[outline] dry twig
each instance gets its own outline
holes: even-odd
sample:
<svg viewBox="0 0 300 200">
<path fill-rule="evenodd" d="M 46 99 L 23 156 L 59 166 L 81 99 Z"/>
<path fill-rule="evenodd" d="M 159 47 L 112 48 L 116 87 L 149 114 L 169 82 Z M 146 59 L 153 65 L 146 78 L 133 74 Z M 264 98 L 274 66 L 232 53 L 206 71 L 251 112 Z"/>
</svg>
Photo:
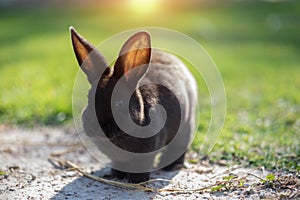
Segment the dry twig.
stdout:
<svg viewBox="0 0 300 200">
<path fill-rule="evenodd" d="M 156 192 L 160 192 L 181 193 L 202 192 L 203 192 L 207 190 L 212 190 L 214 187 L 228 183 L 228 180 L 222 180 L 208 186 L 195 189 L 176 189 L 178 188 L 172 189 L 160 189 L 144 186 L 148 183 L 156 182 L 159 181 L 172 182 L 171 180 L 161 179 L 154 179 L 136 184 L 126 183 L 117 181 L 109 180 L 103 178 L 87 173 L 78 166 L 70 161 L 52 157 L 48 159 L 54 162 L 54 161 L 58 163 L 69 170 L 75 170 L 81 174 L 89 178 L 100 182 L 106 184 L 124 188 L 136 189 L 145 191 Z M 235 181 L 243 180 L 245 178 L 243 177 L 241 178 L 235 178 Z"/>
</svg>

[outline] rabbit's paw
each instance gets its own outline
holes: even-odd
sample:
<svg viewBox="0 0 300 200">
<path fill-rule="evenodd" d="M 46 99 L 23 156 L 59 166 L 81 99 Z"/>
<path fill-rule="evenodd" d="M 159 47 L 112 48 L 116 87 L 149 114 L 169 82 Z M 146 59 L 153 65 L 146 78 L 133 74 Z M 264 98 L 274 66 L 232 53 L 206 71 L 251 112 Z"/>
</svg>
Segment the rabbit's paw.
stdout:
<svg viewBox="0 0 300 200">
<path fill-rule="evenodd" d="M 128 176 L 128 182 L 133 183 L 138 183 L 146 181 L 150 179 L 150 174 L 149 172 L 147 173 L 129 173 Z"/>
<path fill-rule="evenodd" d="M 126 177 L 127 173 L 125 172 L 114 169 L 111 169 L 111 177 L 119 179 L 124 179 Z"/>
</svg>

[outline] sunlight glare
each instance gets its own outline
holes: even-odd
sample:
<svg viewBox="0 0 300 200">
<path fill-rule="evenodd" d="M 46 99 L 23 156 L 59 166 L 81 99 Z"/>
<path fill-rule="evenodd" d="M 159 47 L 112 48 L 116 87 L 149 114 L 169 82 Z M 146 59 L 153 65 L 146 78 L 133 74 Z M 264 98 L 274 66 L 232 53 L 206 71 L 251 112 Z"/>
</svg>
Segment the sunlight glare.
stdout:
<svg viewBox="0 0 300 200">
<path fill-rule="evenodd" d="M 130 6 L 133 11 L 137 13 L 143 14 L 147 14 L 155 12 L 156 9 L 159 9 L 157 8 L 158 2 L 158 0 L 130 0 Z"/>
</svg>

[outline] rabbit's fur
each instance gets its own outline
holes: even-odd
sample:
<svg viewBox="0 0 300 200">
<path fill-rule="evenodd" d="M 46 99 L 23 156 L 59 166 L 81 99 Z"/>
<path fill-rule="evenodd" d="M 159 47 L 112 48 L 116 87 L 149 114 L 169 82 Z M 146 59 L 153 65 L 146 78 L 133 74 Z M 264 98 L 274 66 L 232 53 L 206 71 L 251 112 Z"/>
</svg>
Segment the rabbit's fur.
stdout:
<svg viewBox="0 0 300 200">
<path fill-rule="evenodd" d="M 108 67 L 107 63 L 103 57 L 94 46 L 84 39 L 71 27 L 72 43 L 78 62 L 82 69 L 86 74 L 89 81 L 92 86 L 88 96 L 89 102 L 83 113 L 82 117 L 84 129 L 87 135 L 91 137 L 97 136 L 97 123 L 101 127 L 106 136 L 113 143 L 119 147 L 127 151 L 137 153 L 146 153 L 158 150 L 169 143 L 179 131 L 184 132 L 181 137 L 176 147 L 183 149 L 182 154 L 178 159 L 167 166 L 163 169 L 170 170 L 183 164 L 185 151 L 190 141 L 195 125 L 197 98 L 197 88 L 195 80 L 184 64 L 172 54 L 159 50 L 151 49 L 150 36 L 147 32 L 142 31 L 135 34 L 128 39 L 121 49 L 120 54 L 113 68 Z M 112 93 L 118 81 L 122 81 L 121 83 L 125 88 L 119 92 L 127 92 L 127 86 L 133 86 L 135 90 L 130 99 L 129 104 L 129 111 L 131 119 L 139 126 L 147 126 L 153 119 L 153 122 L 163 120 L 161 111 L 157 110 L 152 110 L 151 118 L 149 114 L 150 109 L 159 103 L 165 110 L 167 115 L 165 125 L 158 133 L 153 136 L 145 138 L 134 137 L 121 130 L 116 123 L 112 114 L 111 106 L 118 106 L 121 116 L 123 112 L 122 106 L 126 106 L 122 100 L 116 102 L 112 102 Z M 141 173 L 130 173 L 112 169 L 112 176 L 119 178 L 127 178 L 129 182 L 139 182 L 149 180 L 149 172 Z M 111 158 L 113 165 L 123 164 L 134 165 L 134 161 L 130 160 L 123 160 L 117 156 L 110 153 L 108 149 L 103 148 L 99 145 L 100 150 Z M 154 158 L 147 163 L 150 172 L 152 167 Z M 123 75 L 125 79 L 120 79 Z M 168 153 L 172 152 L 171 148 Z M 163 155 L 160 159 L 164 159 Z"/>
</svg>

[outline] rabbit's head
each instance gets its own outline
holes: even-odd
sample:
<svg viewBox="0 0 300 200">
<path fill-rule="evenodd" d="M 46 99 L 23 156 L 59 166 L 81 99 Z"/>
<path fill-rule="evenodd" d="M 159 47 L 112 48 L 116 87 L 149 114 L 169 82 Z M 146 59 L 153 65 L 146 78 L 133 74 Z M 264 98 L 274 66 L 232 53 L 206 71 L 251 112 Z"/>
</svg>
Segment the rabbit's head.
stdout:
<svg viewBox="0 0 300 200">
<path fill-rule="evenodd" d="M 128 138 L 128 135 L 123 133 L 116 124 L 116 123 L 112 114 L 112 107 L 117 110 L 121 118 L 128 118 L 128 114 L 126 114 L 126 102 L 123 98 L 112 99 L 112 94 L 117 83 L 121 85 L 123 88 L 118 90 L 118 97 L 126 96 L 128 93 L 132 94 L 130 98 L 129 107 L 130 118 L 137 124 L 142 126 L 146 124 L 144 113 L 144 102 L 137 88 L 139 82 L 145 75 L 147 73 L 151 57 L 150 36 L 147 32 L 139 32 L 130 37 L 121 48 L 119 55 L 113 67 L 110 68 L 104 58 L 97 49 L 81 36 L 71 27 L 71 35 L 74 51 L 78 62 L 82 70 L 87 76 L 88 81 L 92 86 L 88 96 L 88 105 L 83 113 L 83 123 L 86 133 L 90 136 L 97 136 L 97 128 L 100 125 L 106 136 L 112 141 L 117 138 L 115 142 L 117 143 L 124 139 Z M 118 146 L 122 146 L 121 144 L 117 144 Z M 134 87 L 133 93 L 131 92 Z"/>
</svg>

